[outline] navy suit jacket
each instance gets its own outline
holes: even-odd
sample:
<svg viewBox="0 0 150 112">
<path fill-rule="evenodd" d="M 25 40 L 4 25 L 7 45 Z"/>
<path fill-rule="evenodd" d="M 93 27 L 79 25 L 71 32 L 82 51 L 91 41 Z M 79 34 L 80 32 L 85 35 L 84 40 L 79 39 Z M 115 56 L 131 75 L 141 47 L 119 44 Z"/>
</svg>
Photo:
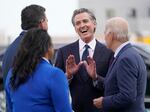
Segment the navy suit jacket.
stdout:
<svg viewBox="0 0 150 112">
<path fill-rule="evenodd" d="M 14 41 L 7 49 L 4 55 L 2 62 L 2 68 L 3 80 L 4 85 L 5 83 L 6 77 L 9 70 L 12 66 L 14 58 L 16 55 L 19 47 L 22 39 L 23 39 L 25 32 L 24 31 L 20 33 L 20 34 Z"/>
<path fill-rule="evenodd" d="M 144 99 L 145 95 L 146 81 L 147 74 L 146 69 L 146 67 L 142 58 L 141 57 L 135 50 L 131 45 L 132 44 L 127 44 L 127 45 L 123 47 L 110 67 L 104 81 L 104 86 L 105 90 L 104 95 L 103 106 L 104 112 L 145 112 Z"/>
<path fill-rule="evenodd" d="M 74 75 L 72 80 L 71 81 L 70 85 L 71 97 L 72 95 L 73 110 L 76 112 L 94 112 L 99 110 L 94 106 L 93 105 L 93 99 L 101 96 L 102 94 L 103 96 L 103 91 L 101 91 L 97 89 L 93 86 L 93 83 L 91 78 L 88 78 L 88 80 L 84 80 L 83 76 L 82 75 L 82 68 L 80 68 L 78 72 L 75 74 Z M 97 71 L 98 74 L 103 74 L 103 76 L 104 78 L 106 73 L 107 73 L 109 65 L 109 61 L 112 57 L 113 55 L 112 51 L 107 49 L 104 45 L 97 41 L 96 40 L 96 45 L 93 57 L 96 63 Z M 75 57 L 76 63 L 77 65 L 80 61 L 79 50 L 79 42 L 77 39 L 77 41 L 59 49 L 57 55 L 55 66 L 59 67 L 60 68 L 65 72 L 66 60 L 70 54 L 74 55 Z"/>
</svg>

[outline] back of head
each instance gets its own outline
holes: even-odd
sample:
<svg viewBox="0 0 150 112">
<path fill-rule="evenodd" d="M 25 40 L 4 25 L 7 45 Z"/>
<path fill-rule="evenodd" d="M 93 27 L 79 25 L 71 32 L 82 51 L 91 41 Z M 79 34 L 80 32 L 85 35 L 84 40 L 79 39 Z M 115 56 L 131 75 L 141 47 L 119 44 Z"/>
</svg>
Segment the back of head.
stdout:
<svg viewBox="0 0 150 112">
<path fill-rule="evenodd" d="M 129 40 L 128 35 L 128 23 L 124 18 L 118 17 L 114 17 L 108 20 L 107 21 L 106 26 L 106 30 L 107 32 L 111 32 L 116 36 L 113 36 L 114 39 L 121 42 L 122 43 L 123 43 Z"/>
<path fill-rule="evenodd" d="M 43 19 L 45 19 L 45 8 L 39 5 L 30 5 L 26 7 L 22 10 L 21 15 L 21 19 L 22 23 L 21 26 L 23 30 L 29 30 L 31 28 L 37 28 L 39 24 L 39 22 Z"/>
<path fill-rule="evenodd" d="M 26 55 L 23 53 L 29 53 L 27 54 L 32 56 L 33 55 L 40 58 L 44 56 L 44 55 L 48 50 L 48 49 L 52 47 L 52 43 L 51 38 L 46 30 L 37 28 L 35 28 L 28 30 L 28 31 L 25 35 L 25 36 L 22 41 L 19 51 L 19 53 L 22 53 L 22 55 Z"/>
<path fill-rule="evenodd" d="M 40 29 L 30 29 L 32 30 L 28 30 L 28 31 L 23 39 L 18 52 L 14 60 L 12 72 L 11 82 L 10 82 L 13 89 L 19 88 L 18 87 L 18 86 L 25 82 L 34 70 L 37 64 L 40 62 L 41 58 L 45 56 L 45 55 L 49 50 L 49 48 L 52 48 L 53 44 L 52 46 L 51 38 L 47 32 L 46 30 Z"/>
</svg>

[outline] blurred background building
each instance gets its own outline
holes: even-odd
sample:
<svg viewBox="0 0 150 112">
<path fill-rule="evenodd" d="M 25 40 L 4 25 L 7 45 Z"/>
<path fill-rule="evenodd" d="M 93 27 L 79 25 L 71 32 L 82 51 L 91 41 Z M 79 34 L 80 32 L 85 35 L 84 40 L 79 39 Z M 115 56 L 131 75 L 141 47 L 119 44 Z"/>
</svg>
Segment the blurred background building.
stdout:
<svg viewBox="0 0 150 112">
<path fill-rule="evenodd" d="M 116 16 L 120 16 L 125 18 L 128 20 L 130 27 L 130 32 L 131 40 L 137 41 L 141 41 L 150 44 L 150 0 L 128 0 L 124 1 L 120 0 L 71 0 L 62 0 L 64 1 L 56 0 L 43 1 L 39 0 L 19 1 L 0 0 L 0 12 L 1 16 L 0 27 L 0 46 L 6 46 L 9 44 L 17 37 L 21 30 L 20 25 L 20 15 L 21 11 L 26 5 L 33 4 L 38 4 L 44 6 L 46 9 L 46 13 L 48 17 L 49 21 L 48 23 L 49 25 L 49 30 L 48 30 L 50 34 L 53 38 L 53 42 L 57 44 L 58 43 L 66 43 L 71 42 L 75 40 L 77 36 L 71 23 L 71 17 L 74 9 L 83 7 L 91 9 L 96 16 L 97 20 L 97 25 L 96 36 L 99 40 L 103 40 L 103 35 L 104 27 L 106 20 L 112 17 Z M 17 6 L 14 4 L 18 4 Z"/>
<path fill-rule="evenodd" d="M 116 16 L 120 16 L 125 18 L 128 20 L 130 28 L 130 34 L 133 40 L 134 39 L 135 39 L 139 41 L 143 41 L 150 44 L 150 0 L 124 0 L 126 1 L 118 0 L 79 0 L 79 7 L 86 7 L 92 10 L 95 14 L 96 15 L 98 24 L 97 29 L 97 34 L 99 34 L 99 32 L 103 32 L 104 28 L 105 21 L 110 18 Z"/>
</svg>

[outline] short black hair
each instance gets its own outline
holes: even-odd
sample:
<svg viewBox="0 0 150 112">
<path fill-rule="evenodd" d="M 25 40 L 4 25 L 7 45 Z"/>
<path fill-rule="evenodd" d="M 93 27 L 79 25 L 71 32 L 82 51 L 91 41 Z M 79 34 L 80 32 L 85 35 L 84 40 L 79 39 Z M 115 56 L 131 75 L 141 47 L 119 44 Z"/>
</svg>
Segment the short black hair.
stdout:
<svg viewBox="0 0 150 112">
<path fill-rule="evenodd" d="M 31 5 L 27 6 L 22 10 L 21 15 L 21 23 L 22 21 L 21 26 L 23 30 L 29 30 L 30 28 L 34 28 L 38 27 L 39 23 L 42 19 L 45 19 L 45 13 L 46 9 L 43 7 L 39 5 Z"/>
</svg>

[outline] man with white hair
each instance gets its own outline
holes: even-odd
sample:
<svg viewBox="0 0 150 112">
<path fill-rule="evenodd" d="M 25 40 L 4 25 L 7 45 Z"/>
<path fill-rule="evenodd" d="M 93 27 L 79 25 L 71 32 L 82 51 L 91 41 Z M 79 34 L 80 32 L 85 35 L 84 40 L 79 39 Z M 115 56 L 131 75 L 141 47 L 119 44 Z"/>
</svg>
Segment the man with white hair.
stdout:
<svg viewBox="0 0 150 112">
<path fill-rule="evenodd" d="M 88 63 L 85 63 L 86 68 L 91 78 L 95 80 L 95 84 L 97 84 L 97 87 L 100 88 L 104 89 L 104 96 L 102 96 L 93 100 L 93 104 L 98 108 L 102 108 L 104 112 L 145 112 L 144 100 L 146 85 L 146 78 L 147 76 L 146 67 L 142 58 L 132 46 L 129 42 L 128 33 L 128 22 L 124 19 L 120 17 L 115 17 L 110 19 L 109 19 L 106 24 L 105 33 L 105 39 L 107 47 L 113 50 L 114 54 L 114 59 L 109 69 L 105 78 L 105 79 L 96 73 L 96 66 L 95 62 L 92 58 L 88 57 Z"/>
</svg>

